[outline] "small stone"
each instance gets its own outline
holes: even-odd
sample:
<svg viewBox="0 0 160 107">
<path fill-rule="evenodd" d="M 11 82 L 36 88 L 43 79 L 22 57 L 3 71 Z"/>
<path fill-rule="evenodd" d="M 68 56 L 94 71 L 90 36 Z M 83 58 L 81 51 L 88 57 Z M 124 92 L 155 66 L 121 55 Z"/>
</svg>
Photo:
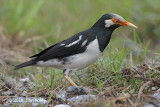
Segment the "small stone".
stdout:
<svg viewBox="0 0 160 107">
<path fill-rule="evenodd" d="M 145 103 L 143 107 L 157 107 L 155 105 L 148 103 L 146 103 L 146 105 Z"/>
<path fill-rule="evenodd" d="M 20 82 L 20 81 L 16 83 L 16 87 L 19 88 L 23 86 L 23 82 Z"/>
<path fill-rule="evenodd" d="M 6 75 L 1 72 L 0 73 L 0 78 L 6 82 L 8 84 L 15 84 L 16 82 L 16 80 L 11 77 L 6 76 Z"/>
<path fill-rule="evenodd" d="M 9 104 L 2 104 L 4 105 L 0 105 L 0 107 L 10 107 Z"/>
<path fill-rule="evenodd" d="M 23 91 L 21 95 L 25 97 L 26 97 L 27 91 Z"/>
<path fill-rule="evenodd" d="M 14 91 L 8 91 L 1 93 L 6 96 L 9 96 L 7 95 L 12 96 L 16 94 L 16 92 Z"/>
<path fill-rule="evenodd" d="M 64 104 L 60 104 L 58 105 L 53 106 L 55 107 L 72 107 L 70 105 Z"/>
<path fill-rule="evenodd" d="M 78 96 L 67 99 L 67 101 L 72 103 L 79 104 L 81 102 L 90 101 L 91 100 L 95 100 L 97 98 L 96 95 L 82 95 Z"/>
<path fill-rule="evenodd" d="M 30 81 L 29 77 L 25 77 L 21 79 L 16 83 L 17 90 L 21 90 L 22 91 L 27 89 L 32 90 L 34 89 L 35 85 L 35 83 L 34 82 L 30 82 Z"/>
<path fill-rule="evenodd" d="M 160 93 L 155 93 L 153 96 L 160 100 Z M 159 106 L 160 107 L 160 103 L 156 100 L 153 100 L 155 104 Z"/>
<path fill-rule="evenodd" d="M 160 100 L 160 93 L 154 93 L 156 94 L 152 95 Z"/>
<path fill-rule="evenodd" d="M 6 81 L 4 81 L 1 85 L 0 89 L 7 89 L 7 90 L 12 88 L 14 85 L 15 84 L 12 84 Z"/>
<path fill-rule="evenodd" d="M 28 84 L 28 88 L 31 90 L 33 90 L 35 86 L 35 83 L 33 82 L 29 82 Z"/>
<path fill-rule="evenodd" d="M 19 81 L 24 83 L 25 82 L 29 82 L 30 80 L 30 78 L 28 77 L 23 77 L 25 78 L 21 78 Z"/>
<path fill-rule="evenodd" d="M 64 101 L 68 98 L 66 91 L 58 91 L 60 92 L 56 93 L 56 97 L 58 100 L 63 102 Z"/>
<path fill-rule="evenodd" d="M 87 88 L 83 87 L 75 87 L 71 86 L 70 88 L 69 86 L 67 92 L 74 95 L 84 95 L 89 93 L 91 91 Z"/>
<path fill-rule="evenodd" d="M 19 88 L 23 87 L 24 85 L 24 83 L 29 83 L 30 81 L 29 77 L 23 77 L 25 78 L 21 78 L 16 84 L 16 87 Z"/>
<path fill-rule="evenodd" d="M 156 91 L 158 89 L 156 87 L 152 87 L 152 91 Z"/>
</svg>

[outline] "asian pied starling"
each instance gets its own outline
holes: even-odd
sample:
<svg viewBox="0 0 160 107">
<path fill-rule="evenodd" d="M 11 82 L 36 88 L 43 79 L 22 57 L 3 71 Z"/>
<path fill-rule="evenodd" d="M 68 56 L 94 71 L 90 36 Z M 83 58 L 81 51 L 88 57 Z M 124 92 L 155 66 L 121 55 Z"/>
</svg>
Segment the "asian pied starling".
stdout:
<svg viewBox="0 0 160 107">
<path fill-rule="evenodd" d="M 130 26 L 136 28 L 138 28 L 136 26 L 129 22 L 124 19 L 124 18 L 117 14 L 109 13 L 110 14 L 105 14 L 90 28 L 77 34 L 76 34 L 69 38 L 53 45 L 45 49 L 39 53 L 30 57 L 31 58 L 33 58 L 29 61 L 28 61 L 16 66 L 15 69 L 17 69 L 28 66 L 35 66 L 52 67 L 63 70 L 63 73 L 65 77 L 73 86 L 77 86 L 71 79 L 69 76 L 69 72 L 71 71 L 75 71 L 80 70 L 88 66 L 96 61 L 102 54 L 109 42 L 113 31 L 117 28 L 121 26 Z"/>
</svg>

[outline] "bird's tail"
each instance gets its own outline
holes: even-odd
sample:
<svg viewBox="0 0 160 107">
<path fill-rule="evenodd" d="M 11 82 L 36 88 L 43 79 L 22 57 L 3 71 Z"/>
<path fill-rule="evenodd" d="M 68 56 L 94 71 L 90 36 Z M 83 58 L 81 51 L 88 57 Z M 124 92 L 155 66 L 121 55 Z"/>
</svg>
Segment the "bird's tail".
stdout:
<svg viewBox="0 0 160 107">
<path fill-rule="evenodd" d="M 25 62 L 16 66 L 15 66 L 14 70 L 15 70 L 28 66 L 35 65 L 36 63 L 36 61 L 31 60 L 26 62 Z"/>
</svg>

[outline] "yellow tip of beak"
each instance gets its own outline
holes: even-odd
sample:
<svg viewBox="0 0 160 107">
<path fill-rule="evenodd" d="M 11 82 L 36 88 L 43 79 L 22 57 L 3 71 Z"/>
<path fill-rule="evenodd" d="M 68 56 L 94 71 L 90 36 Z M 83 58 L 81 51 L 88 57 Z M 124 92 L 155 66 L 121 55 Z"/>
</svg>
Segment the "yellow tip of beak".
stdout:
<svg viewBox="0 0 160 107">
<path fill-rule="evenodd" d="M 133 24 L 129 22 L 128 25 L 129 26 L 133 27 L 134 28 L 139 28 Z"/>
</svg>

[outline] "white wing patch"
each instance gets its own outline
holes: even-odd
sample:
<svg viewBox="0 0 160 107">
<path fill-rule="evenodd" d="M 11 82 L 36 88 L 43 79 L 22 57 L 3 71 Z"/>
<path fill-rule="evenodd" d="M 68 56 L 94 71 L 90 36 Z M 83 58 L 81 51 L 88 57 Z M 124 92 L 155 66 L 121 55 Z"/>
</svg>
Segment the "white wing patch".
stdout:
<svg viewBox="0 0 160 107">
<path fill-rule="evenodd" d="M 87 39 L 82 43 L 81 47 L 82 47 L 87 43 Z"/>
<path fill-rule="evenodd" d="M 112 20 L 105 20 L 105 27 L 109 27 L 114 24 Z"/>
<path fill-rule="evenodd" d="M 65 46 L 65 47 L 69 47 L 76 44 L 82 39 L 82 35 L 80 35 L 78 40 L 75 41 Z"/>
<path fill-rule="evenodd" d="M 61 44 L 58 46 L 64 46 L 66 44 Z"/>
</svg>

